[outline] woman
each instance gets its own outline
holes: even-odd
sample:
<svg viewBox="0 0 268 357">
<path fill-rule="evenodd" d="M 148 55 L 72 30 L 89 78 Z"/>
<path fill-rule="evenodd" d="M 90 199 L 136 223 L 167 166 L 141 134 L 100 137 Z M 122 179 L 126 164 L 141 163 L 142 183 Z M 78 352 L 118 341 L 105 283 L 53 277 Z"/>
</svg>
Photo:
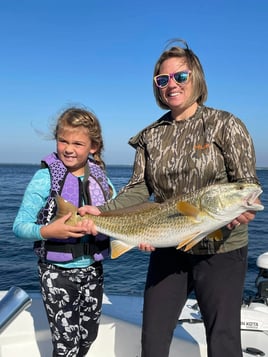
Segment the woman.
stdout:
<svg viewBox="0 0 268 357">
<path fill-rule="evenodd" d="M 244 124 L 231 113 L 203 106 L 207 96 L 207 88 L 201 63 L 197 57 L 184 41 L 178 40 L 183 46 L 173 46 L 163 52 L 155 65 L 153 83 L 154 93 L 158 106 L 169 111 L 155 122 L 130 139 L 130 143 L 136 150 L 133 175 L 130 181 L 119 194 L 116 199 L 96 209 L 89 207 L 83 207 L 79 213 L 91 212 L 97 214 L 101 211 L 124 207 L 147 200 L 152 193 L 156 202 L 162 202 L 171 197 L 190 192 L 212 184 L 240 181 L 259 184 L 255 168 L 255 155 L 252 141 Z M 255 216 L 255 212 L 246 212 L 222 229 L 223 237 L 221 241 L 205 238 L 189 251 L 185 252 L 171 248 L 156 249 L 147 245 L 141 245 L 141 249 L 152 251 L 148 271 L 144 297 L 142 340 L 142 357 L 167 357 L 177 320 L 189 294 L 194 290 L 203 318 L 206 331 L 208 357 L 242 357 L 240 334 L 240 312 L 245 274 L 247 267 L 247 252 L 248 236 L 247 225 Z M 96 229 L 89 224 L 87 229 L 96 234 Z"/>
</svg>

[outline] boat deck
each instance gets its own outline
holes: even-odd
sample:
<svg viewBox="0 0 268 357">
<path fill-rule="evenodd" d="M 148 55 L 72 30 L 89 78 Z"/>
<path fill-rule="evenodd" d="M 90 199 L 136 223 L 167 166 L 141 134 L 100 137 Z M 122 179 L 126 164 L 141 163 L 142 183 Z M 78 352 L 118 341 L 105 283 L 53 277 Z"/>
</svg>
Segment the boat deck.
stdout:
<svg viewBox="0 0 268 357">
<path fill-rule="evenodd" d="M 122 296 L 112 295 L 108 297 L 104 296 L 103 311 L 98 337 L 87 356 L 94 357 L 140 357 L 140 343 L 142 311 L 142 297 Z M 51 357 L 52 353 L 51 337 L 50 334 L 44 308 L 39 293 L 31 293 L 32 303 L 30 307 L 18 315 L 15 319 L 0 335 L 0 357 Z M 179 324 L 175 331 L 170 353 L 170 357 L 178 357 L 180 351 L 184 351 L 186 356 L 197 357 L 207 357 L 204 327 L 202 323 L 186 323 Z M 261 331 L 242 331 L 243 349 L 250 347 L 258 348 L 265 352 L 264 356 L 268 356 L 268 335 Z M 180 318 L 199 318 L 192 307 L 196 301 L 189 299 Z M 253 355 L 245 352 L 243 357 L 249 357 Z M 0 292 L 0 300 L 4 294 L 4 292 Z"/>
</svg>

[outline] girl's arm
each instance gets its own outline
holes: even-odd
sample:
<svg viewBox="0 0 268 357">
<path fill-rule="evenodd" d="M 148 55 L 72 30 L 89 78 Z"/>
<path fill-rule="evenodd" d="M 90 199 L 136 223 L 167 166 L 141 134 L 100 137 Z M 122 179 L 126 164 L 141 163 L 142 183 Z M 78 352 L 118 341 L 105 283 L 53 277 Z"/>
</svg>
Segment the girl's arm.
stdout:
<svg viewBox="0 0 268 357">
<path fill-rule="evenodd" d="M 13 224 L 13 231 L 16 237 L 33 240 L 38 240 L 50 238 L 66 239 L 70 237 L 79 238 L 85 235 L 85 229 L 82 227 L 76 227 L 65 224 L 65 221 L 70 217 L 71 213 L 47 225 L 40 225 L 36 224 L 37 216 L 40 210 L 44 205 L 48 197 L 50 190 L 50 177 L 48 169 L 39 169 L 36 173 L 26 188 L 20 208 Z"/>
<path fill-rule="evenodd" d="M 40 210 L 44 205 L 49 194 L 50 186 L 50 177 L 48 169 L 39 169 L 35 174 L 31 180 L 26 188 L 21 204 L 13 225 L 13 231 L 16 236 L 20 238 L 26 238 L 32 240 L 38 240 L 43 239 L 40 230 L 41 226 L 36 224 L 37 215 Z"/>
</svg>

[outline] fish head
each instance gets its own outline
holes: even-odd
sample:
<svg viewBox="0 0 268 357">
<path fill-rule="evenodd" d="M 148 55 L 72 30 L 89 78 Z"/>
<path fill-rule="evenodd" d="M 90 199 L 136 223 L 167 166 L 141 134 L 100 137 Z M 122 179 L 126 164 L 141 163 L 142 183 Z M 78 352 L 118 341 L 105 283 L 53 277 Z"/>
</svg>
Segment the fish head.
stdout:
<svg viewBox="0 0 268 357">
<path fill-rule="evenodd" d="M 258 202 L 256 200 L 262 192 L 261 186 L 251 183 L 229 183 L 225 184 L 213 185 L 207 188 L 200 198 L 200 209 L 211 215 L 215 217 L 226 216 L 226 218 L 229 216 L 234 218 L 247 211 L 260 211 L 265 208 Z"/>
</svg>

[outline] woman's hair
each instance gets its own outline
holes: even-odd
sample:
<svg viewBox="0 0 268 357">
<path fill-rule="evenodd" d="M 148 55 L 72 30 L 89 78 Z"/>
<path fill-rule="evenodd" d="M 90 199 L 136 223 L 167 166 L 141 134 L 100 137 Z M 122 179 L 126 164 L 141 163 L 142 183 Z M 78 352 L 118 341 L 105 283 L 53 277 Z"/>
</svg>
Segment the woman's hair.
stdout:
<svg viewBox="0 0 268 357">
<path fill-rule="evenodd" d="M 57 139 L 59 130 L 60 130 L 67 126 L 71 127 L 76 128 L 83 126 L 88 131 L 88 135 L 92 143 L 96 148 L 96 152 L 92 155 L 95 162 L 105 170 L 105 164 L 102 158 L 102 152 L 104 147 L 103 143 L 101 127 L 99 121 L 95 115 L 91 112 L 84 109 L 74 107 L 70 107 L 61 114 L 58 119 L 54 131 L 54 139 L 58 140 Z"/>
<path fill-rule="evenodd" d="M 189 100 L 190 105 L 195 102 L 201 105 L 206 101 L 207 97 L 207 87 L 204 72 L 201 64 L 198 58 L 188 46 L 184 40 L 180 39 L 176 39 L 169 41 L 167 47 L 171 46 L 172 43 L 177 42 L 181 42 L 184 47 L 177 46 L 173 46 L 163 52 L 158 60 L 155 65 L 153 77 L 159 74 L 160 67 L 164 61 L 170 58 L 185 58 L 191 72 L 190 78 L 192 81 L 193 87 L 193 91 L 192 95 Z M 169 106 L 162 100 L 159 89 L 153 81 L 153 85 L 154 95 L 156 99 L 157 104 L 163 109 L 169 109 Z"/>
</svg>

